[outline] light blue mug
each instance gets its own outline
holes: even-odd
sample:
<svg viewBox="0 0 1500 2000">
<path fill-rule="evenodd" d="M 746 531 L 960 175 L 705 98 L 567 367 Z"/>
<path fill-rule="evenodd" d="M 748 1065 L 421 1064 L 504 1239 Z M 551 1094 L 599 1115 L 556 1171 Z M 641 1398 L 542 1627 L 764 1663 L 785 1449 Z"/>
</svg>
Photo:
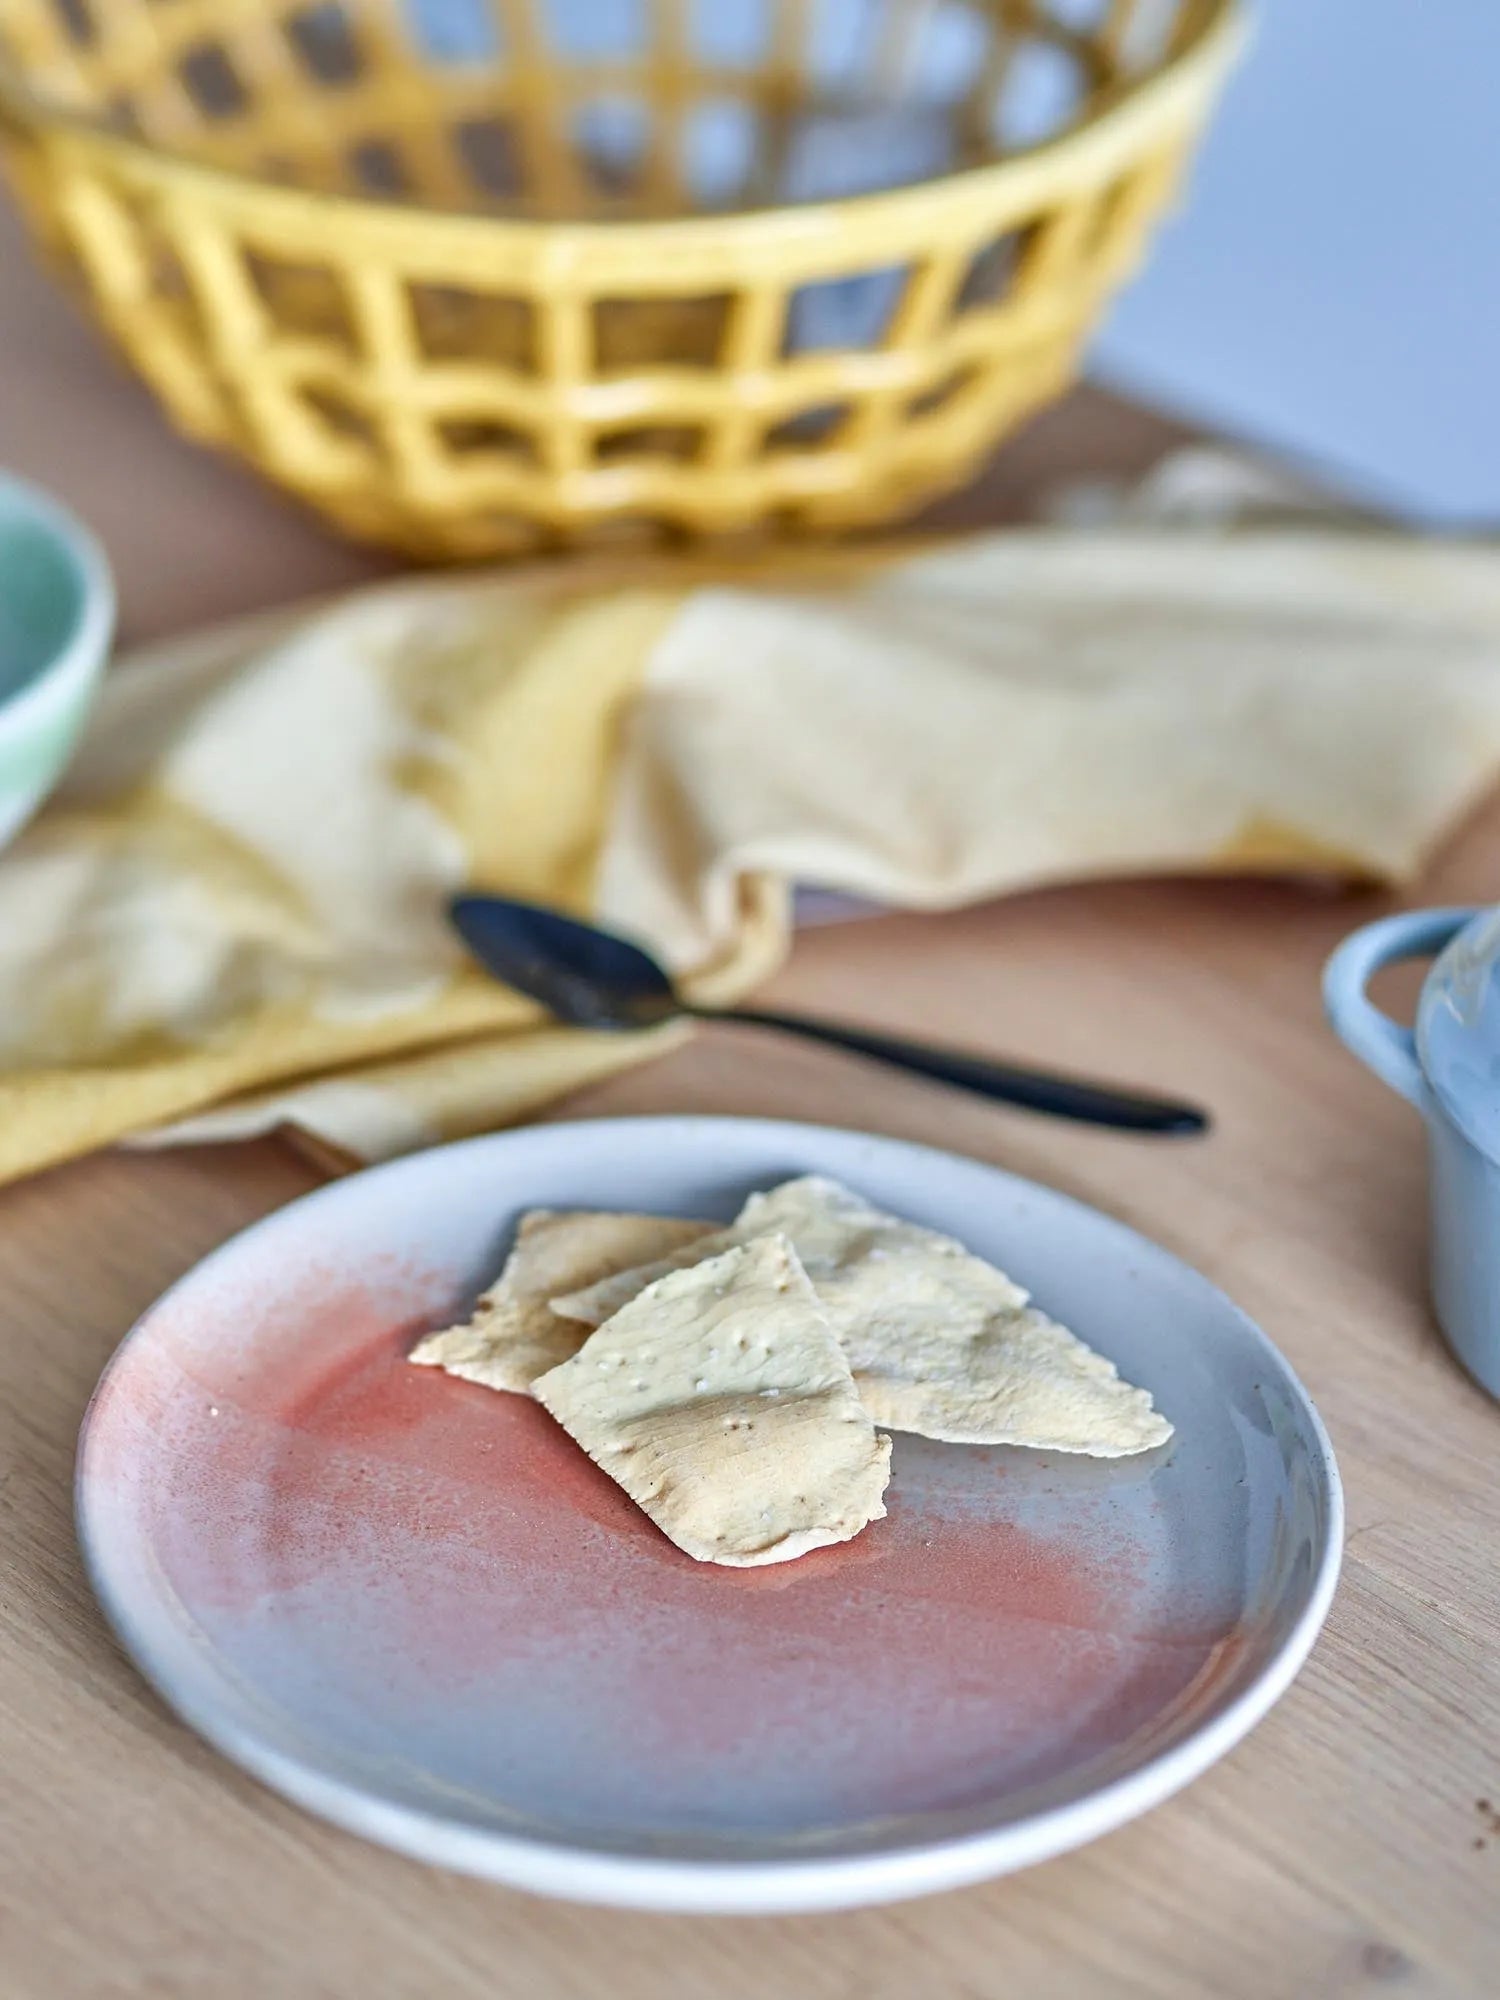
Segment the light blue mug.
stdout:
<svg viewBox="0 0 1500 2000">
<path fill-rule="evenodd" d="M 1387 1084 L 1415 1105 L 1426 1121 L 1430 1148 L 1431 1286 L 1436 1315 L 1457 1358 L 1490 1393 L 1500 1398 L 1500 908 L 1452 908 L 1399 914 L 1357 930 L 1333 953 L 1324 972 L 1324 997 L 1330 1021 L 1343 1042 Z M 1397 1024 L 1367 999 L 1366 986 L 1373 973 L 1386 963 L 1438 954 L 1421 992 L 1413 1030 Z"/>
</svg>

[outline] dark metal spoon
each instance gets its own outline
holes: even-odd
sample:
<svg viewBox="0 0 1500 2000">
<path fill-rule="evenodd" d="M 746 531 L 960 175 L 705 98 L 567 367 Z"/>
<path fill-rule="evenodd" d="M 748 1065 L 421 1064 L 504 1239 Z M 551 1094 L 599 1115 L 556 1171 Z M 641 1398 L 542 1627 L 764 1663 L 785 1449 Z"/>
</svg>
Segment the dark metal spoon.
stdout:
<svg viewBox="0 0 1500 2000">
<path fill-rule="evenodd" d="M 638 946 L 610 933 L 545 908 L 490 895 L 465 894 L 451 903 L 451 918 L 467 946 L 492 975 L 536 1001 L 566 1024 L 600 1030 L 642 1029 L 682 1016 L 781 1030 L 856 1053 L 1023 1108 L 1130 1131 L 1170 1135 L 1196 1134 L 1208 1129 L 1208 1114 L 1195 1107 L 1080 1079 L 1055 1075 L 823 1020 L 748 1008 L 710 1008 L 692 1004 L 676 991 L 664 969 Z"/>
</svg>

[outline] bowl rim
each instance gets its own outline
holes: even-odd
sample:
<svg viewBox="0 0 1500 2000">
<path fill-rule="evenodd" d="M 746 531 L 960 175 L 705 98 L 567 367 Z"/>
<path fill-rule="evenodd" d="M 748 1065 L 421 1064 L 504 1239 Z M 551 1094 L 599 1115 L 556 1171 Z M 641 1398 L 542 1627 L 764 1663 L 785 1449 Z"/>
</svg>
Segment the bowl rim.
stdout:
<svg viewBox="0 0 1500 2000">
<path fill-rule="evenodd" d="M 814 201 L 660 217 L 545 218 L 435 207 L 346 190 L 311 190 L 175 152 L 105 126 L 94 115 L 50 102 L 28 86 L 0 47 L 0 119 L 34 131 L 71 133 L 130 167 L 140 180 L 199 184 L 211 192 L 277 206 L 286 214 L 325 213 L 329 208 L 404 228 L 417 221 L 423 229 L 532 244 L 566 245 L 580 252 L 627 235 L 683 250 L 693 237 L 762 234 L 822 238 L 877 208 L 890 217 L 897 203 L 919 214 L 963 191 L 976 199 L 1009 193 L 1018 211 L 1025 208 L 1017 190 L 1070 168 L 1081 175 L 1092 162 L 1113 162 L 1142 129 L 1153 129 L 1169 112 L 1187 120 L 1205 94 L 1222 81 L 1244 46 L 1250 28 L 1245 0 L 1182 0 L 1189 27 L 1178 49 L 1114 90 L 1094 114 L 1035 144 L 969 167 L 900 185 Z"/>
<path fill-rule="evenodd" d="M 71 510 L 43 487 L 0 466 L 0 517 L 10 512 L 39 526 L 64 556 L 79 586 L 76 607 L 66 634 L 55 650 L 28 672 L 19 686 L 9 694 L 0 694 L 0 735 L 12 735 L 43 719 L 58 701 L 89 685 L 102 668 L 114 633 L 117 599 L 112 569 L 98 539 Z"/>
</svg>

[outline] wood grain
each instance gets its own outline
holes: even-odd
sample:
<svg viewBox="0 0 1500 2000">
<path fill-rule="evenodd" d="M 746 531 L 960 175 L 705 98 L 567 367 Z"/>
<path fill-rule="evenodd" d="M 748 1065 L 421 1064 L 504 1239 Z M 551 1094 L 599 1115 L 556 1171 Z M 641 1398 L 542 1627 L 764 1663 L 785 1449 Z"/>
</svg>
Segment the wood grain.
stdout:
<svg viewBox="0 0 1500 2000">
<path fill-rule="evenodd" d="M 102 1156 L 0 1192 L 0 1708 L 5 1724 L 0 1839 L 0 1992 L 6 2000 L 351 2000 L 792 2000 L 1029 1999 L 1265 2000 L 1492 1995 L 1500 1978 L 1500 1835 L 1480 1800 L 1500 1801 L 1500 1413 L 1447 1358 L 1422 1299 L 1424 1168 L 1417 1120 L 1337 1048 L 1318 1015 L 1317 968 L 1337 936 L 1381 906 L 1265 884 L 1120 884 L 1029 896 L 944 918 L 891 917 L 807 934 L 770 997 L 1170 1088 L 1212 1104 L 1219 1128 L 1201 1145 L 1153 1145 L 1012 1115 L 830 1054 L 725 1028 L 558 1108 L 557 1117 L 698 1109 L 822 1119 L 945 1145 L 1055 1183 L 1122 1216 L 1199 1264 L 1261 1320 L 1299 1369 L 1329 1421 L 1348 1487 L 1351 1535 L 1344 1579 L 1326 1635 L 1288 1698 L 1233 1756 L 1175 1801 L 1083 1852 L 1006 1881 L 906 1906 L 835 1917 L 747 1921 L 641 1918 L 553 1905 L 428 1871 L 325 1828 L 241 1777 L 166 1714 L 117 1650 L 92 1603 L 74 1549 L 69 1498 L 73 1442 L 94 1379 L 136 1312 L 223 1236 L 315 1184 L 321 1168 L 278 1142 L 211 1152 Z M 367 568 L 233 473 L 176 446 L 15 257 L 0 217 L 0 421 L 8 453 L 94 514 L 122 565 L 129 623 L 140 638 L 349 578 Z M 1147 417 L 1085 394 L 1005 456 L 959 518 L 1010 512 L 1060 465 L 1121 473 L 1145 465 L 1171 434 Z M 1486 898 L 1500 872 L 1500 806 L 1465 828 L 1423 890 L 1424 901 Z"/>
<path fill-rule="evenodd" d="M 1500 1597 L 1495 1580 L 1497 1410 L 1448 1360 L 1421 1301 L 1423 1163 L 1417 1122 L 1334 1046 L 1317 1013 L 1316 969 L 1335 937 L 1375 906 L 1276 886 L 1127 884 L 1029 896 L 947 918 L 884 918 L 806 935 L 774 996 L 1184 1089 L 1213 1104 L 1220 1124 L 1207 1143 L 1157 1146 L 1009 1115 L 839 1057 L 739 1031 L 714 1030 L 660 1063 L 577 1097 L 558 1116 L 701 1109 L 819 1118 L 946 1145 L 1039 1176 L 1122 1215 L 1193 1259 L 1261 1319 L 1303 1375 L 1330 1423 L 1349 1487 L 1349 1562 L 1328 1632 L 1289 1698 L 1236 1754 L 1187 1793 L 1092 1849 L 1002 1883 L 883 1912 L 759 1923 L 648 1919 L 569 1910 L 429 1873 L 319 1826 L 236 1774 L 168 1718 L 111 1646 L 77 1567 L 67 1502 L 71 1444 L 94 1376 L 134 1312 L 224 1233 L 311 1185 L 316 1171 L 280 1146 L 91 1160 L 0 1194 L 0 1451 L 6 1596 L 0 1615 L 0 1707 L 9 1717 L 0 1965 L 14 2000 L 101 1993 L 677 1996 L 798 1994 L 808 2000 L 895 2000 L 921 1988 L 968 1995 L 1278 1996 L 1490 1993 L 1499 1942 L 1500 1844 L 1476 1801 L 1500 1798 Z M 1480 893 L 1500 860 L 1500 809 L 1470 827 L 1429 886 L 1446 901 Z"/>
</svg>

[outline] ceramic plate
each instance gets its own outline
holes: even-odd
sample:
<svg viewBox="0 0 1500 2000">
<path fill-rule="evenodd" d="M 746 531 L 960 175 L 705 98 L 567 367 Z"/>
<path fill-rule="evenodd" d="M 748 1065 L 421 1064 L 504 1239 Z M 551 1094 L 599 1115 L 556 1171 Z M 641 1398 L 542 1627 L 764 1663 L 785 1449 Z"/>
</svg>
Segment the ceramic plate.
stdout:
<svg viewBox="0 0 1500 2000">
<path fill-rule="evenodd" d="M 146 1315 L 109 1365 L 84 1426 L 77 1491 L 81 1538 L 97 1592 L 126 1645 L 169 1704 L 232 1759 L 311 1811 L 411 1854 L 539 1891 L 647 1908 L 742 1910 L 826 1908 L 919 1893 L 1009 1870 L 1079 1844 L 1158 1802 L 1225 1753 L 1284 1691 L 1309 1650 L 1333 1594 L 1341 1542 L 1341 1494 L 1328 1440 L 1304 1392 L 1268 1339 L 1198 1274 L 1126 1228 L 1056 1193 L 959 1157 L 844 1131 L 735 1119 L 625 1119 L 539 1127 L 428 1152 L 328 1187 L 270 1217 L 214 1253 Z M 836 1176 L 887 1208 L 952 1233 L 1000 1264 L 1157 1398 L 1178 1428 L 1169 1447 L 1116 1463 L 896 1438 L 888 1517 L 845 1545 L 761 1570 L 705 1568 L 676 1551 L 535 1405 L 404 1364 L 416 1334 L 462 1311 L 500 1262 L 518 1212 L 532 1205 L 626 1207 L 728 1219 L 749 1190 L 810 1170 Z"/>
</svg>

